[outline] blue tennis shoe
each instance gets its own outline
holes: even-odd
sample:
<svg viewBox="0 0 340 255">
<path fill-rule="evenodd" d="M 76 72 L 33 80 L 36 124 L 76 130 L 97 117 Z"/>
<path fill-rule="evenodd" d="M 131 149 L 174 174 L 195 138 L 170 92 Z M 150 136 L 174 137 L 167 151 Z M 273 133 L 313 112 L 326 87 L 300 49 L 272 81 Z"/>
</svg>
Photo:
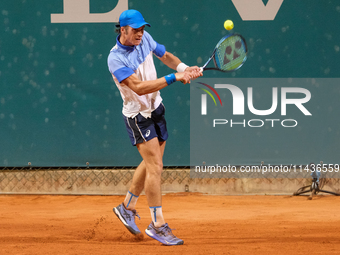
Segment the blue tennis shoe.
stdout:
<svg viewBox="0 0 340 255">
<path fill-rule="evenodd" d="M 153 222 L 151 222 L 147 229 L 145 231 L 146 234 L 151 237 L 165 245 L 171 246 L 174 245 L 180 245 L 184 244 L 184 241 L 178 238 L 172 233 L 172 228 L 171 230 L 167 223 L 158 228 L 154 226 Z"/>
<path fill-rule="evenodd" d="M 135 223 L 135 218 L 136 216 L 140 219 L 139 215 L 137 214 L 136 210 L 130 210 L 126 209 L 123 203 L 117 206 L 118 207 L 113 208 L 113 210 L 116 215 L 124 225 L 132 234 L 137 235 L 141 234 L 141 231 L 140 231 Z"/>
</svg>

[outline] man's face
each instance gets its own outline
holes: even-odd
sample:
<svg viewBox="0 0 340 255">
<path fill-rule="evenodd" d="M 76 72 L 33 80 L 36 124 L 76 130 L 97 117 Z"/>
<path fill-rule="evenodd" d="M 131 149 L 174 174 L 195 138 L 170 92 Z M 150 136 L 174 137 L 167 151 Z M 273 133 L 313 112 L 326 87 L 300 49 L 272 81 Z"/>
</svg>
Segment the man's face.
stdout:
<svg viewBox="0 0 340 255">
<path fill-rule="evenodd" d="M 125 26 L 127 27 L 122 27 L 121 35 L 121 39 L 123 39 L 123 44 L 127 46 L 136 46 L 140 44 L 141 42 L 144 31 L 145 26 L 135 29 L 129 26 Z"/>
</svg>

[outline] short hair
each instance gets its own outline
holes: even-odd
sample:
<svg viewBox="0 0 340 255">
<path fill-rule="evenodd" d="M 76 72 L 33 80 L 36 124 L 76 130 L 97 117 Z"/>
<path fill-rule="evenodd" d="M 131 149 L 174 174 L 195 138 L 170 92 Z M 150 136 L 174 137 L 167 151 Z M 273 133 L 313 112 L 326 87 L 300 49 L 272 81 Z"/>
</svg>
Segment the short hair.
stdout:
<svg viewBox="0 0 340 255">
<path fill-rule="evenodd" d="M 121 27 L 119 22 L 114 26 L 116 26 L 115 31 L 118 35 L 119 34 L 121 33 Z"/>
<path fill-rule="evenodd" d="M 121 34 L 121 28 L 122 28 L 119 23 L 116 25 L 116 27 L 115 31 L 118 35 Z M 125 25 L 127 26 L 122 26 L 125 27 L 127 30 L 127 27 L 130 25 Z"/>
</svg>

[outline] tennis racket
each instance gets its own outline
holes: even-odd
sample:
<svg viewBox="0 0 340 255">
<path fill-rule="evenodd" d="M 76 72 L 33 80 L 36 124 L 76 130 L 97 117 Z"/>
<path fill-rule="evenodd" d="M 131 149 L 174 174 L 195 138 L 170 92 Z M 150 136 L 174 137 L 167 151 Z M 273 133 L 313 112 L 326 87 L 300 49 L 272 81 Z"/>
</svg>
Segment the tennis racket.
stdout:
<svg viewBox="0 0 340 255">
<path fill-rule="evenodd" d="M 244 38 L 239 34 L 230 34 L 223 37 L 217 44 L 211 56 L 205 64 L 201 67 L 201 71 L 212 70 L 216 70 L 224 72 L 229 72 L 234 71 L 238 69 L 243 65 L 247 58 L 247 51 L 248 51 L 246 42 Z M 213 59 L 214 67 L 206 67 Z"/>
</svg>

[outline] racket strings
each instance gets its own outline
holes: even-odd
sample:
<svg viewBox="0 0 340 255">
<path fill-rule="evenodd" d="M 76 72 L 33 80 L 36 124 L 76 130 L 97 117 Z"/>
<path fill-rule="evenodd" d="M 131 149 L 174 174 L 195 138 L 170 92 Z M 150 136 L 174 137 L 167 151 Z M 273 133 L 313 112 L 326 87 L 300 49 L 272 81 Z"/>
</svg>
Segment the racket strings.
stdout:
<svg viewBox="0 0 340 255">
<path fill-rule="evenodd" d="M 216 54 L 217 58 L 215 58 L 216 63 L 218 68 L 224 71 L 228 71 L 233 70 L 238 68 L 242 65 L 246 58 L 247 51 L 245 46 L 241 37 L 239 36 L 234 35 L 225 39 L 223 42 L 221 42 L 217 49 Z"/>
</svg>

